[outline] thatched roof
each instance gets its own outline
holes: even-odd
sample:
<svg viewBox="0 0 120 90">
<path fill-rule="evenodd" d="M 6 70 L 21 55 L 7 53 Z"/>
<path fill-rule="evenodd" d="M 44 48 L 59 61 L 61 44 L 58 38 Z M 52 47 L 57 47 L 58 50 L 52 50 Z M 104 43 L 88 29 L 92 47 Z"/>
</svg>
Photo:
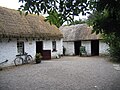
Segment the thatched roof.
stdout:
<svg viewBox="0 0 120 90">
<path fill-rule="evenodd" d="M 29 15 L 25 16 L 26 15 L 20 15 L 20 13 L 18 11 L 2 7 L 0 7 L 0 37 L 11 37 L 20 38 L 18 37 L 24 38 L 28 38 L 26 37 L 31 38 L 31 37 L 36 38 L 47 38 L 45 39 L 50 38 L 48 39 L 53 38 L 62 38 L 63 36 L 63 35 L 59 29 L 55 26 L 54 25 L 50 25 L 49 23 L 44 21 L 44 17 L 42 16 L 33 15 Z"/>
<path fill-rule="evenodd" d="M 62 40 L 67 41 L 72 41 L 85 40 L 93 40 L 100 39 L 100 35 L 92 34 L 91 35 L 92 28 L 90 27 L 86 24 L 78 24 L 76 25 L 66 26 L 62 26 L 59 28 L 63 33 L 63 35 L 64 39 Z"/>
</svg>

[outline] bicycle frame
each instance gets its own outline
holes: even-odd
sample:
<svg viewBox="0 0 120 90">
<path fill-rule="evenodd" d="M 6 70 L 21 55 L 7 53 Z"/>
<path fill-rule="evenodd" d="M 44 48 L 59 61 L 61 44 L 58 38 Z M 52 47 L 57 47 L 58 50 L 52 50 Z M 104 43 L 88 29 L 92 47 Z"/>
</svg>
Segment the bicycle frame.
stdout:
<svg viewBox="0 0 120 90">
<path fill-rule="evenodd" d="M 22 54 L 16 55 L 16 57 L 24 59 L 23 60 L 23 64 L 27 63 L 26 56 L 27 58 L 28 53 L 24 52 L 26 53 Z"/>
<path fill-rule="evenodd" d="M 14 62 L 16 66 L 19 65 L 29 63 L 33 61 L 33 59 L 31 55 L 27 55 L 29 54 L 25 52 L 24 54 L 20 54 L 16 55 L 16 57 L 14 61 Z"/>
</svg>

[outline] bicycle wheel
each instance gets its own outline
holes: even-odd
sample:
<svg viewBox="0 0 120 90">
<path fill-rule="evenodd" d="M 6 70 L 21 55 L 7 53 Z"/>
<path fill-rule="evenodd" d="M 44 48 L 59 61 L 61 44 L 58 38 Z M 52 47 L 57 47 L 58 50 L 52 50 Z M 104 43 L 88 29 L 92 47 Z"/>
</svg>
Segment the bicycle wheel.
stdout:
<svg viewBox="0 0 120 90">
<path fill-rule="evenodd" d="M 23 58 L 18 57 L 16 58 L 15 58 L 14 62 L 15 66 L 17 66 L 23 64 Z"/>
<path fill-rule="evenodd" d="M 27 55 L 26 59 L 27 61 L 27 63 L 31 63 L 33 60 L 32 56 L 31 55 Z"/>
</svg>

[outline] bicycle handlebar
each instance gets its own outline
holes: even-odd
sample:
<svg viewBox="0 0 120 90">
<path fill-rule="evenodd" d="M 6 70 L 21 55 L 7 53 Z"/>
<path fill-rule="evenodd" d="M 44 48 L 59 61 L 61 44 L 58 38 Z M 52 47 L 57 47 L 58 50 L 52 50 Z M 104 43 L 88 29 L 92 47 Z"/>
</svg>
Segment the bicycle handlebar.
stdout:
<svg viewBox="0 0 120 90">
<path fill-rule="evenodd" d="M 17 55 L 15 56 L 21 56 L 28 55 L 28 53 L 24 52 L 22 55 L 21 53 Z"/>
</svg>

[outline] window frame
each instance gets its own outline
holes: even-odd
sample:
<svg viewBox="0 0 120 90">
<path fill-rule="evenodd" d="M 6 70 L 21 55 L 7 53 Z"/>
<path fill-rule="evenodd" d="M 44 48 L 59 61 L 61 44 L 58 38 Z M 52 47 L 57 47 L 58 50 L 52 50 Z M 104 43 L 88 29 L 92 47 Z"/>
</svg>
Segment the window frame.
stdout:
<svg viewBox="0 0 120 90">
<path fill-rule="evenodd" d="M 56 41 L 52 41 L 52 52 L 57 52 L 56 47 Z"/>
<path fill-rule="evenodd" d="M 17 53 L 20 54 L 24 54 L 24 42 L 22 41 L 17 41 Z"/>
</svg>

